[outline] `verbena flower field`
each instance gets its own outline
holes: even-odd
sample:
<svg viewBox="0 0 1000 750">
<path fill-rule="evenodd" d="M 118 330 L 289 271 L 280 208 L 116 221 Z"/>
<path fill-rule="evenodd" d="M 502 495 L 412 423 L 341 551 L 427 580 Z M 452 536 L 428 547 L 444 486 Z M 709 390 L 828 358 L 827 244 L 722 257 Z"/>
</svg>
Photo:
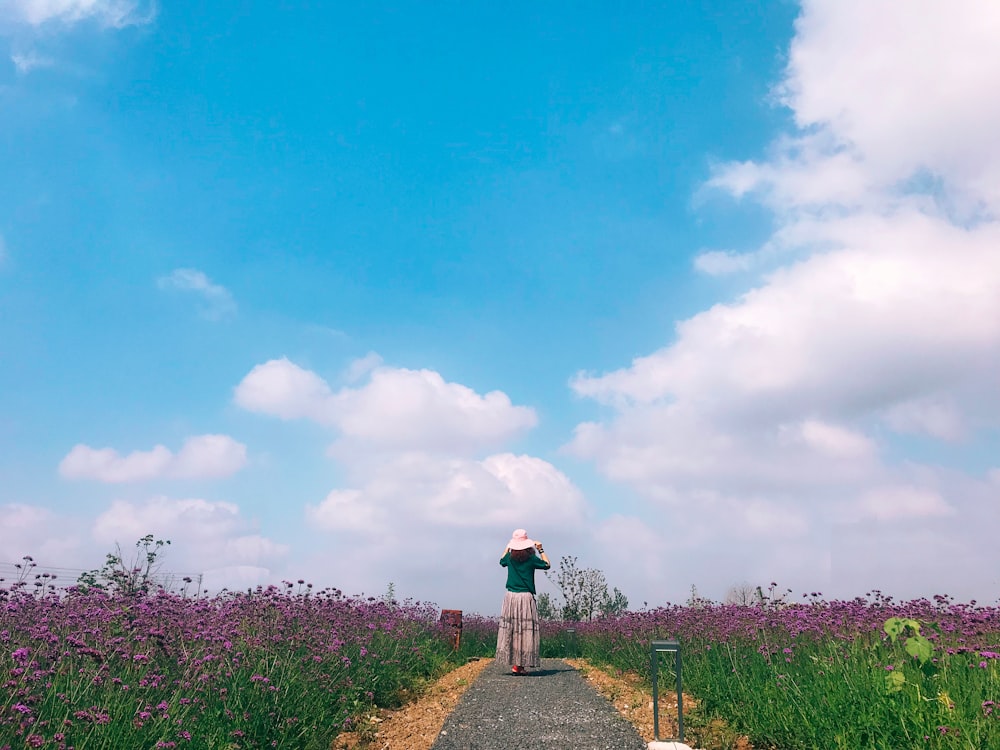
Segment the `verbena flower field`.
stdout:
<svg viewBox="0 0 1000 750">
<path fill-rule="evenodd" d="M 334 589 L 315 592 L 304 582 L 198 598 L 167 592 L 128 595 L 81 589 L 58 592 L 42 578 L 31 586 L 24 580 L 0 589 L 0 750 L 39 747 L 84 750 L 107 748 L 329 748 L 337 734 L 372 713 L 375 706 L 396 706 L 405 693 L 472 655 L 491 656 L 495 643 L 496 619 L 466 614 L 460 651 L 453 651 L 434 606 L 346 596 Z M 752 606 L 721 605 L 705 601 L 663 607 L 587 623 L 543 622 L 543 656 L 580 655 L 614 668 L 649 676 L 649 640 L 674 636 L 682 643 L 684 689 L 701 703 L 690 724 L 694 730 L 718 716 L 760 748 L 844 750 L 929 748 L 1000 749 L 1000 609 L 954 602 L 946 596 L 899 603 L 877 592 L 854 601 L 824 601 L 817 593 L 794 605 L 773 598 Z M 669 659 L 663 662 L 666 684 L 671 685 Z"/>
<path fill-rule="evenodd" d="M 649 640 L 676 637 L 681 643 L 684 690 L 700 700 L 698 721 L 720 716 L 758 748 L 845 750 L 907 750 L 918 748 L 1000 749 L 1000 608 L 957 603 L 945 595 L 899 603 L 877 591 L 853 601 L 825 601 L 815 593 L 796 605 L 774 600 L 753 606 L 721 605 L 703 601 L 691 606 L 667 606 L 607 620 L 575 624 L 579 655 L 624 671 L 650 675 Z M 549 624 L 547 642 L 554 656 L 570 648 L 563 625 Z M 660 674 L 666 673 L 666 691 L 672 690 L 672 662 L 664 657 Z"/>
<path fill-rule="evenodd" d="M 446 670 L 448 661 L 462 661 L 436 627 L 437 611 L 430 606 L 347 597 L 332 589 L 314 593 L 306 586 L 290 584 L 198 599 L 165 592 L 137 596 L 113 595 L 97 590 L 58 593 L 48 586 L 30 589 L 22 583 L 0 590 L 0 749 L 45 747 L 83 750 L 137 748 L 329 748 L 336 735 L 374 707 L 396 705 L 403 691 Z"/>
</svg>

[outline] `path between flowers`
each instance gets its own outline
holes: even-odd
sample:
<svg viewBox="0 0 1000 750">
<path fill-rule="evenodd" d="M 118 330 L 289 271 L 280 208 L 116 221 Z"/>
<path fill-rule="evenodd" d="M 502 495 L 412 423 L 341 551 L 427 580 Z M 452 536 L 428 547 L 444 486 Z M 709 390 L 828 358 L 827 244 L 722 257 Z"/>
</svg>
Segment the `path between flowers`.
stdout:
<svg viewBox="0 0 1000 750">
<path fill-rule="evenodd" d="M 472 662 L 443 676 L 417 699 L 398 710 L 372 717 L 366 732 L 342 735 L 333 748 L 360 748 L 359 739 L 364 738 L 372 750 L 500 750 L 514 746 L 526 750 L 533 748 L 612 748 L 623 750 L 644 748 L 652 736 L 652 703 L 648 692 L 635 677 L 613 675 L 592 667 L 584 660 L 545 659 L 541 668 L 524 677 L 514 677 L 487 658 Z M 669 702 L 661 699 L 660 718 L 661 736 L 675 730 L 676 710 Z"/>
<path fill-rule="evenodd" d="M 646 745 L 633 726 L 571 666 L 561 659 L 543 659 L 540 667 L 517 677 L 508 669 L 494 663 L 489 664 L 469 687 L 445 723 L 431 750 L 551 750 L 645 750 Z"/>
</svg>

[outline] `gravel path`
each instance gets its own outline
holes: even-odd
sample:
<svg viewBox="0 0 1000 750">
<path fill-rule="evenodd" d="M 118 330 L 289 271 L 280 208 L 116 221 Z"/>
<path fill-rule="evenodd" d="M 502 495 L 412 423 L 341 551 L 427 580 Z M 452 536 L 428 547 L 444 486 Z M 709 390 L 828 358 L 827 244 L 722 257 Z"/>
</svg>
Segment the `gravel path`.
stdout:
<svg viewBox="0 0 1000 750">
<path fill-rule="evenodd" d="M 521 676 L 515 676 L 494 663 L 487 667 L 465 693 L 448 719 L 431 750 L 645 750 L 646 745 L 632 725 L 625 721 L 609 702 L 588 685 L 574 669 L 560 659 L 543 659 L 541 667 Z"/>
</svg>

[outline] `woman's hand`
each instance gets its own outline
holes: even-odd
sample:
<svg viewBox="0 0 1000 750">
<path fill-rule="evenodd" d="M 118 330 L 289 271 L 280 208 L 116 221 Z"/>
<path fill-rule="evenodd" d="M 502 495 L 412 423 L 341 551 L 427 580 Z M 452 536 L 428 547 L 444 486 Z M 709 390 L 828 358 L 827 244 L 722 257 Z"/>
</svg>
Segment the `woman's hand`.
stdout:
<svg viewBox="0 0 1000 750">
<path fill-rule="evenodd" d="M 546 564 L 551 565 L 551 564 L 545 552 L 544 551 L 542 543 L 539 541 L 535 541 L 534 545 L 541 560 L 545 562 Z"/>
</svg>

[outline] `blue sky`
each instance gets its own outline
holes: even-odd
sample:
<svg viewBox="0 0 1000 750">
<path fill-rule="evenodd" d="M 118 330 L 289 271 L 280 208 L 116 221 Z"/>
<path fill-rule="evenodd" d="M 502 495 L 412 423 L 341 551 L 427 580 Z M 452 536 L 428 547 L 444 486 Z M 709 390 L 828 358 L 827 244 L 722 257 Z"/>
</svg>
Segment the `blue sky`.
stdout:
<svg viewBox="0 0 1000 750">
<path fill-rule="evenodd" d="M 515 6 L 398 4 L 350 8 L 317 3 L 160 4 L 107 0 L 13 0 L 0 13 L 0 496 L 10 522 L 0 532 L 0 563 L 31 553 L 44 565 L 96 567 L 109 547 L 152 533 L 174 542 L 166 565 L 229 586 L 300 577 L 352 591 L 380 592 L 392 580 L 402 594 L 490 612 L 502 583 L 494 559 L 513 527 L 525 527 L 557 557 L 569 553 L 604 571 L 635 603 L 683 600 L 692 584 L 716 599 L 743 581 L 851 596 L 870 589 L 996 599 L 996 555 L 983 528 L 996 519 L 1000 265 L 996 257 L 1000 110 L 980 95 L 1000 78 L 1000 61 L 988 42 L 997 14 L 973 2 L 903 20 L 894 4 L 813 2 Z M 978 65 L 950 64 L 956 49 Z"/>
</svg>

